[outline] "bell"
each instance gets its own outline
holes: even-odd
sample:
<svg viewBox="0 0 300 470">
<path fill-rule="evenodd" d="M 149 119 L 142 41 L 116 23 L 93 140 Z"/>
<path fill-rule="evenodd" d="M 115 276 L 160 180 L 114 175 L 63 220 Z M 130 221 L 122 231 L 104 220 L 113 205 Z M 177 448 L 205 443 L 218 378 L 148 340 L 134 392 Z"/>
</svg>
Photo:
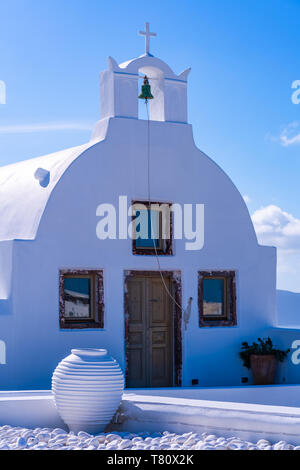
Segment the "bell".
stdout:
<svg viewBox="0 0 300 470">
<path fill-rule="evenodd" d="M 141 91 L 141 93 L 138 98 L 141 99 L 143 99 L 147 101 L 148 99 L 152 99 L 154 98 L 152 94 L 151 93 L 151 87 L 148 80 L 147 76 L 145 74 L 144 80 Z"/>
</svg>

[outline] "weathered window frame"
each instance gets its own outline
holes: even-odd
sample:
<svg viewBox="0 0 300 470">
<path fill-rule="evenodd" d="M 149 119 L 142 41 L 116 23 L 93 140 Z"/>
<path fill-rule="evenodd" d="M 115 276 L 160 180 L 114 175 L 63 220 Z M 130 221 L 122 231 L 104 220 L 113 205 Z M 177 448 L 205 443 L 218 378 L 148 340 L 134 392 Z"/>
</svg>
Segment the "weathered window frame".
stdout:
<svg viewBox="0 0 300 470">
<path fill-rule="evenodd" d="M 64 269 L 59 271 L 59 321 L 61 329 L 71 329 L 104 328 L 104 295 L 103 274 L 103 270 Z M 64 282 L 65 278 L 73 278 L 71 277 L 91 278 L 91 288 L 92 302 L 91 306 L 92 310 L 92 314 L 90 319 L 82 318 L 77 319 L 65 317 Z"/>
<path fill-rule="evenodd" d="M 198 271 L 198 299 L 199 321 L 199 327 L 228 327 L 237 325 L 236 304 L 236 271 Z M 223 317 L 217 316 L 213 317 L 204 315 L 203 300 L 203 279 L 224 279 L 224 295 L 225 313 Z"/>
<path fill-rule="evenodd" d="M 162 239 L 162 212 L 159 213 L 159 230 L 160 234 L 159 245 L 156 249 L 151 247 L 138 247 L 136 241 L 135 230 L 135 226 L 133 222 L 132 225 L 133 230 L 132 239 L 132 253 L 135 255 L 152 255 L 167 256 L 173 255 L 173 216 L 171 208 L 172 208 L 172 203 L 166 202 L 157 202 L 151 201 L 149 206 L 149 201 L 134 200 L 132 202 L 132 206 L 141 204 L 145 206 L 149 209 L 152 205 L 165 205 L 169 206 L 170 212 L 170 218 L 169 222 L 170 232 L 170 239 Z M 132 223 L 135 219 L 135 215 L 132 215 Z"/>
</svg>

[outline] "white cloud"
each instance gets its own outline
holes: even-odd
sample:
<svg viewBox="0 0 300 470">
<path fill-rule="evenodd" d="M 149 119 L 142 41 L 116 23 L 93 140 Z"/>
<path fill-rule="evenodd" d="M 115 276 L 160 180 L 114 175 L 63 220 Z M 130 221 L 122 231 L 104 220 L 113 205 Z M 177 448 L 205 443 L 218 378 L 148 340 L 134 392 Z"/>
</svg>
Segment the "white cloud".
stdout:
<svg viewBox="0 0 300 470">
<path fill-rule="evenodd" d="M 247 195 L 243 195 L 243 198 L 246 204 L 250 203 L 251 202 L 251 198 Z"/>
<path fill-rule="evenodd" d="M 71 130 L 77 130 L 81 131 L 83 130 L 92 131 L 92 125 L 88 123 L 72 122 L 62 122 L 60 123 L 43 123 L 39 124 L 19 125 L 12 125 L 0 126 L 0 134 L 20 134 L 25 133 L 46 132 L 52 131 Z"/>
<path fill-rule="evenodd" d="M 294 121 L 283 127 L 282 128 L 279 136 L 275 136 L 270 133 L 267 133 L 265 137 L 268 140 L 272 142 L 280 143 L 283 147 L 287 147 L 300 144 L 300 124 L 298 121 Z"/>
<path fill-rule="evenodd" d="M 271 140 L 275 141 L 279 141 L 282 146 L 286 147 L 300 144 L 300 130 L 299 123 L 298 121 L 294 121 L 283 127 L 279 136 L 279 138 L 275 138 L 271 136 L 269 136 Z"/>
<path fill-rule="evenodd" d="M 288 137 L 285 133 L 283 133 L 280 135 L 280 139 L 281 145 L 286 147 L 289 146 L 297 144 L 300 144 L 300 133 L 297 134 L 292 137 Z"/>
<path fill-rule="evenodd" d="M 277 206 L 273 205 L 269 205 L 258 210 L 253 213 L 252 218 L 259 241 L 263 244 L 274 245 L 281 249 L 288 250 L 300 250 L 300 219 L 295 218 L 292 214 L 287 213 Z"/>
<path fill-rule="evenodd" d="M 279 207 L 274 205 L 271 205 L 261 208 L 253 213 L 252 218 L 257 235 L 260 244 L 276 246 L 278 250 L 278 288 L 296 291 L 300 291 L 300 219 L 295 218 L 292 214 L 284 211 Z"/>
</svg>

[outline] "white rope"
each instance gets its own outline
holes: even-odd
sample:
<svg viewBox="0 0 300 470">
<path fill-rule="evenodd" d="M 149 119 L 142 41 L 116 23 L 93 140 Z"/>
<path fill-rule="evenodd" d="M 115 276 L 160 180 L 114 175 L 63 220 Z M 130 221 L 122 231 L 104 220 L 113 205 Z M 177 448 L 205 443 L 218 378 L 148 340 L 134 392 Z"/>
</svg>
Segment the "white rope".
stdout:
<svg viewBox="0 0 300 470">
<path fill-rule="evenodd" d="M 150 172 L 150 120 L 148 104 L 147 98 L 145 101 L 147 113 L 147 158 L 148 190 L 148 194 L 149 212 L 151 209 L 151 195 Z M 170 298 L 181 311 L 185 317 L 186 311 L 183 310 L 181 305 L 179 304 L 171 293 L 165 281 L 161 267 L 159 258 L 154 238 L 151 237 L 153 244 L 154 250 L 160 276 L 166 292 Z M 190 297 L 188 305 L 187 310 L 190 309 L 192 297 Z M 151 221 L 151 216 L 150 219 Z M 152 235 L 152 230 L 151 233 Z"/>
</svg>

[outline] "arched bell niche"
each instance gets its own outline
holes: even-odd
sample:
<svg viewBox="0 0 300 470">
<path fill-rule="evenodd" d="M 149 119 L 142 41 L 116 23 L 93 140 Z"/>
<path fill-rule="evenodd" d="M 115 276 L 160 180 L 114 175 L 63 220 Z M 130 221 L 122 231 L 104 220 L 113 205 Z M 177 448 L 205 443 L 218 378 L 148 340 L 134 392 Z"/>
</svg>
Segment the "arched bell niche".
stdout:
<svg viewBox="0 0 300 470">
<path fill-rule="evenodd" d="M 143 82 L 143 78 L 145 75 L 148 77 L 151 88 L 151 92 L 155 99 L 149 100 L 149 114 L 151 120 L 160 121 L 165 121 L 165 84 L 164 73 L 159 69 L 155 67 L 151 66 L 146 66 L 139 69 L 139 91 Z M 139 100 L 139 119 L 146 119 L 147 117 L 145 107 L 143 100 Z"/>
<path fill-rule="evenodd" d="M 142 81 L 142 77 L 146 74 L 148 77 L 154 99 L 149 101 L 150 119 L 157 121 L 187 123 L 187 79 L 190 69 L 186 70 L 177 76 L 166 63 L 159 59 L 152 56 L 142 56 L 119 65 L 111 56 L 108 60 L 108 69 L 101 73 L 100 82 L 101 112 L 102 118 L 112 117 L 137 119 L 142 114 L 141 118 L 146 118 L 145 110 L 140 106 L 138 96 L 140 92 Z M 94 134 L 97 135 L 97 128 Z M 144 111 L 139 113 L 139 109 Z"/>
</svg>

